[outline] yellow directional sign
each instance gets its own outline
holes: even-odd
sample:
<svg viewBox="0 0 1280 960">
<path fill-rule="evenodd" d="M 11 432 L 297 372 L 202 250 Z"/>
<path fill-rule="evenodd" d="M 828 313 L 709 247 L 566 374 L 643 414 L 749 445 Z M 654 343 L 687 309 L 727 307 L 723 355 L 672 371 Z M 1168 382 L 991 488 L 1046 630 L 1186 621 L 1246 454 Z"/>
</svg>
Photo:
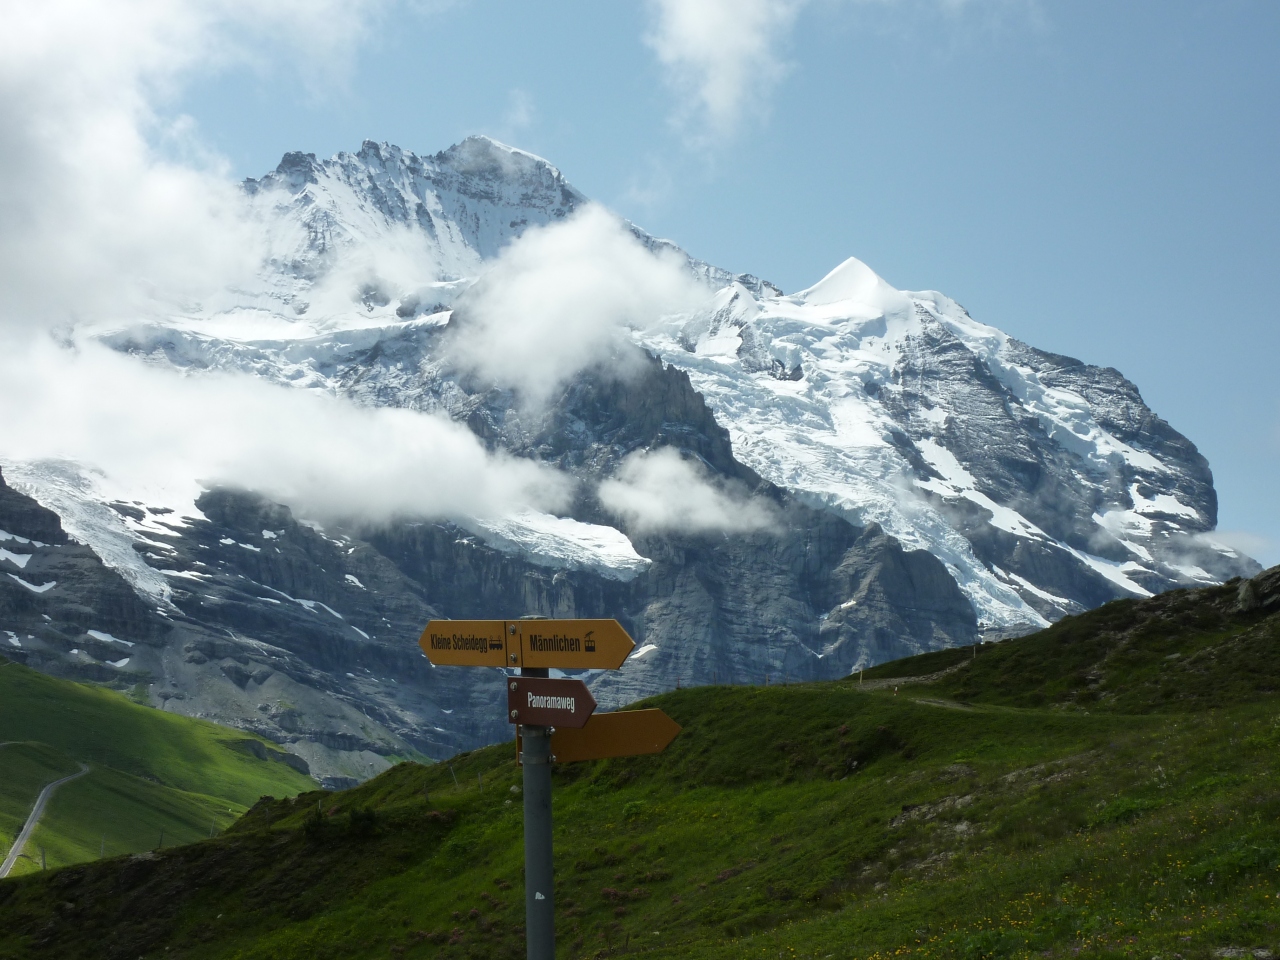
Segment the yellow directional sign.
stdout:
<svg viewBox="0 0 1280 960">
<path fill-rule="evenodd" d="M 619 669 L 634 647 L 632 639 L 615 619 L 584 619 L 550 620 L 510 620 L 508 629 L 515 628 L 520 650 L 520 666 L 534 668 L 589 669 Z"/>
<path fill-rule="evenodd" d="M 477 666 L 498 667 L 518 665 L 508 653 L 508 632 L 504 621 L 477 620 L 433 620 L 427 626 L 418 643 L 432 664 L 440 665 Z M 513 646 L 512 651 L 518 651 L 518 647 Z"/>
<path fill-rule="evenodd" d="M 592 715 L 581 729 L 556 728 L 551 739 L 551 751 L 555 762 L 573 762 L 662 752 L 672 741 L 682 728 L 659 708 Z"/>
<path fill-rule="evenodd" d="M 619 669 L 634 647 L 634 642 L 617 621 L 612 619 L 530 620 L 507 621 L 464 620 L 432 620 L 420 638 L 420 646 L 433 664 L 442 665 L 582 669 Z"/>
<path fill-rule="evenodd" d="M 551 738 L 551 752 L 553 760 L 559 763 L 584 761 L 662 752 L 683 729 L 659 708 L 591 715 L 584 726 L 579 729 L 556 727 Z M 522 737 L 517 733 L 517 757 L 522 749 Z"/>
</svg>

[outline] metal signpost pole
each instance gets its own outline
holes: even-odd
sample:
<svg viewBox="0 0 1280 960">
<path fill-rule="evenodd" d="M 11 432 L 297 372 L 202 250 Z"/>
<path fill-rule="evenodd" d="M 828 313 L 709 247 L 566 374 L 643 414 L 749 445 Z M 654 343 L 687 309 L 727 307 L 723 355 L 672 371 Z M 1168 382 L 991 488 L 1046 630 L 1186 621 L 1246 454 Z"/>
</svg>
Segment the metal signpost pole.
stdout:
<svg viewBox="0 0 1280 960">
<path fill-rule="evenodd" d="M 418 642 L 433 666 L 520 668 L 520 677 L 506 679 L 508 720 L 518 726 L 518 756 L 522 757 L 525 846 L 527 960 L 555 960 L 551 764 L 662 752 L 681 728 L 657 708 L 596 715 L 596 702 L 582 680 L 548 678 L 549 668 L 581 670 L 618 670 L 636 645 L 617 620 L 523 618 L 519 621 L 432 620 Z"/>
<path fill-rule="evenodd" d="M 527 960 L 555 960 L 552 815 L 551 744 L 551 728 L 544 726 L 521 725 L 523 768 L 523 803 L 525 846 L 525 875 Z M 521 671 L 522 676 L 546 676 L 548 671 L 526 668 Z"/>
</svg>

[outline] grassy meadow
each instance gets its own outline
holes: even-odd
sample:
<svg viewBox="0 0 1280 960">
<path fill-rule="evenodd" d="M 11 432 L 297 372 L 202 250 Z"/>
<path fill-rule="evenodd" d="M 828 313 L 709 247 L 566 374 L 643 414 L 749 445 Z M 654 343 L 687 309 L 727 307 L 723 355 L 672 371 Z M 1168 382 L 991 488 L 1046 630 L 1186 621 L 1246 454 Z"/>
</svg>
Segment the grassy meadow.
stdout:
<svg viewBox="0 0 1280 960">
<path fill-rule="evenodd" d="M 554 774 L 559 957 L 771 958 L 1242 957 L 1280 949 L 1280 692 L 1269 683 L 1280 663 L 1280 615 L 1233 610 L 1232 586 L 1109 606 L 1020 640 L 899 661 L 849 680 L 788 686 L 686 689 L 650 699 L 684 727 L 662 755 L 563 766 Z M 111 859 L 0 884 L 0 958 L 55 957 L 159 958 L 514 958 L 524 956 L 520 774 L 508 742 L 427 767 L 405 762 L 356 789 L 262 800 L 218 838 L 142 856 Z"/>
<path fill-rule="evenodd" d="M 315 786 L 312 780 L 281 763 L 257 759 L 237 745 L 251 736 L 208 722 L 182 717 L 139 705 L 115 691 L 49 677 L 10 662 L 0 672 L 0 743 L 9 742 L 0 748 L 0 845 L 7 854 L 43 786 L 88 764 L 90 773 L 57 788 L 11 876 L 41 871 L 40 849 L 49 868 L 100 858 L 195 841 L 225 829 L 262 795 L 286 796 Z"/>
</svg>

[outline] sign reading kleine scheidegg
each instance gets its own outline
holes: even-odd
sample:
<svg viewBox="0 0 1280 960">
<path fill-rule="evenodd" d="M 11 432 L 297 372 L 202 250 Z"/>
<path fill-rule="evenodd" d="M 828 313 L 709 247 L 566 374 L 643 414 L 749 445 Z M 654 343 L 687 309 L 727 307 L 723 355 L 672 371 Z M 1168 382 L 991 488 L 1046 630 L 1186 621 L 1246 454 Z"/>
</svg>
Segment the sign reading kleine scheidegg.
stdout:
<svg viewBox="0 0 1280 960">
<path fill-rule="evenodd" d="M 432 620 L 419 640 L 420 647 L 433 664 L 442 665 L 503 667 L 514 664 L 507 653 L 507 639 L 509 635 L 504 621 L 480 620 Z"/>
</svg>

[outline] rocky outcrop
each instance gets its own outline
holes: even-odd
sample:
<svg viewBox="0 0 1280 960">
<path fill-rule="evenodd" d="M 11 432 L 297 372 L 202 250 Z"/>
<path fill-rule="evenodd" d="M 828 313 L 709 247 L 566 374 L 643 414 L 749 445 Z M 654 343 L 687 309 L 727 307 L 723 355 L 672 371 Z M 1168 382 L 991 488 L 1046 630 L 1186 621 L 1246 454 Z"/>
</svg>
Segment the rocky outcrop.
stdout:
<svg viewBox="0 0 1280 960">
<path fill-rule="evenodd" d="M 1242 613 L 1251 613 L 1259 611 L 1280 609 L 1280 566 L 1268 569 L 1252 578 L 1241 580 L 1237 589 L 1235 604 L 1235 609 Z"/>
<path fill-rule="evenodd" d="M 14 537 L 37 541 L 52 545 L 63 545 L 69 540 L 56 513 L 41 506 L 38 502 L 17 492 L 7 485 L 0 469 L 0 516 L 4 516 L 4 531 Z"/>
</svg>

